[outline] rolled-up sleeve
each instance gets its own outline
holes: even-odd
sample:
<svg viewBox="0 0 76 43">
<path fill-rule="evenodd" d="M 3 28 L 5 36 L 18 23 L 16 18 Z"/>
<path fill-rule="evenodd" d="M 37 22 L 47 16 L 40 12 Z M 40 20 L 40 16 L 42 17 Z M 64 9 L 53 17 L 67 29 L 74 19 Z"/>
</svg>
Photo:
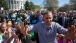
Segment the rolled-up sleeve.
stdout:
<svg viewBox="0 0 76 43">
<path fill-rule="evenodd" d="M 68 30 L 68 29 L 65 28 L 57 23 L 56 22 L 56 27 L 58 32 L 65 35 Z"/>
<path fill-rule="evenodd" d="M 28 28 L 29 32 L 38 32 L 39 24 L 35 24 L 33 25 L 29 25 Z"/>
</svg>

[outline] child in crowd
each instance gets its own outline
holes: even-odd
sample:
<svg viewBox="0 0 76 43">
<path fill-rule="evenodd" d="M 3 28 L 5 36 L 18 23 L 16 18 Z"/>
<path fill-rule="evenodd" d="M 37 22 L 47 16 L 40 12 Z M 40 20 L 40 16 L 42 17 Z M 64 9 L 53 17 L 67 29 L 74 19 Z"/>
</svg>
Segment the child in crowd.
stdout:
<svg viewBox="0 0 76 43">
<path fill-rule="evenodd" d="M 59 34 L 59 36 L 58 43 L 73 43 L 73 41 L 71 39 L 70 41 L 65 38 L 65 35 L 61 34 Z"/>
</svg>

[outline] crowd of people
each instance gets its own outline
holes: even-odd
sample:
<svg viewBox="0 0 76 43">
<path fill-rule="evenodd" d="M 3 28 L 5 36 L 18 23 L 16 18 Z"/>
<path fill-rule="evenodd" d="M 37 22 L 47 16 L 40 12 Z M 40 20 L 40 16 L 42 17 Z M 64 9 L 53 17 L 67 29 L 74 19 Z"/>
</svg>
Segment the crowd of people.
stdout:
<svg viewBox="0 0 76 43">
<path fill-rule="evenodd" d="M 0 11 L 0 43 L 76 43 L 76 34 L 75 36 L 76 30 L 75 32 L 76 26 L 76 12 L 56 12 L 42 11 L 32 11 L 28 10 L 30 11 L 20 10 L 18 11 Z M 55 37 L 56 39 L 58 41 L 55 41 Z M 66 33 L 67 31 L 67 35 Z"/>
</svg>

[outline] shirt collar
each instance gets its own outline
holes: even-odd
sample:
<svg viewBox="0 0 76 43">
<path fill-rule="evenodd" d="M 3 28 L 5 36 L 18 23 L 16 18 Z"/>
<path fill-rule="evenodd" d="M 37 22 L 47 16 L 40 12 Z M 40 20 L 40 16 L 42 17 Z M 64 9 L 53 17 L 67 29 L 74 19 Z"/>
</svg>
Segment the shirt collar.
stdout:
<svg viewBox="0 0 76 43">
<path fill-rule="evenodd" d="M 52 28 L 52 24 L 51 22 L 50 26 L 46 26 L 45 21 L 44 23 L 45 27 L 46 27 Z"/>
</svg>

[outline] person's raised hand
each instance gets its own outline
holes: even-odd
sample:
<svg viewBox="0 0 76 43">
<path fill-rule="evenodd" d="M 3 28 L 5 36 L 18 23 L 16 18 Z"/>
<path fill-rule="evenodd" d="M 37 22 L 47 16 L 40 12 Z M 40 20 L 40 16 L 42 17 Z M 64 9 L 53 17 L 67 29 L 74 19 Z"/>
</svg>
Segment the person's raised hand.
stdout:
<svg viewBox="0 0 76 43">
<path fill-rule="evenodd" d="M 28 36 L 30 36 L 30 34 L 28 34 L 28 26 L 24 26 L 24 22 L 21 22 L 21 23 L 18 27 L 23 35 Z"/>
<path fill-rule="evenodd" d="M 67 40 L 71 40 L 75 37 L 76 31 L 76 27 L 74 25 L 70 25 L 72 26 L 68 28 L 68 32 L 66 33 L 65 37 Z"/>
<path fill-rule="evenodd" d="M 7 33 L 5 37 L 8 36 L 9 38 L 13 35 L 11 33 L 12 31 L 12 27 L 7 27 Z"/>
<path fill-rule="evenodd" d="M 12 31 L 12 27 L 8 27 L 7 30 L 7 32 L 11 33 Z"/>
<path fill-rule="evenodd" d="M 12 36 L 12 38 L 18 39 L 18 36 L 13 32 L 11 32 Z"/>
</svg>

